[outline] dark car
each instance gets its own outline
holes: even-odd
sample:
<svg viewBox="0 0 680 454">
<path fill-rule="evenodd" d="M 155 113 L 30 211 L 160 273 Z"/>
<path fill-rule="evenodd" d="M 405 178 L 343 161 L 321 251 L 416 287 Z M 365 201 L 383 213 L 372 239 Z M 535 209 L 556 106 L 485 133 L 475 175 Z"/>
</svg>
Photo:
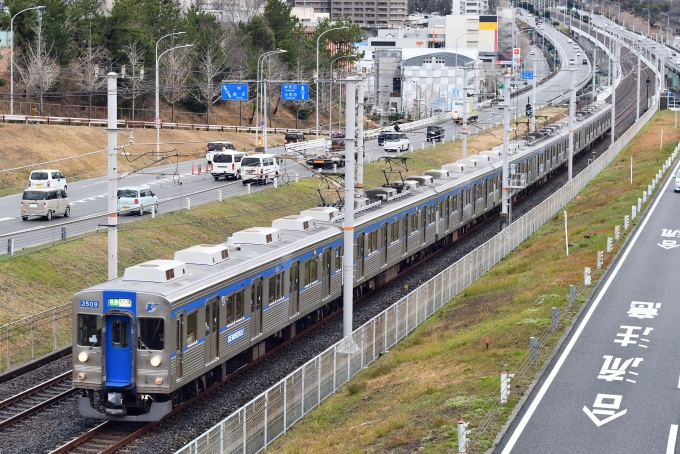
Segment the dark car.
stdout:
<svg viewBox="0 0 680 454">
<path fill-rule="evenodd" d="M 378 137 L 378 146 L 383 146 L 384 144 L 386 131 L 380 131 Z"/>
<path fill-rule="evenodd" d="M 291 143 L 295 143 L 302 142 L 306 140 L 303 134 L 301 133 L 286 133 L 284 139 L 284 144 Z"/>
<path fill-rule="evenodd" d="M 429 143 L 429 141 L 438 141 L 440 142 L 444 140 L 445 132 L 444 128 L 437 126 L 427 126 L 426 139 Z"/>
</svg>

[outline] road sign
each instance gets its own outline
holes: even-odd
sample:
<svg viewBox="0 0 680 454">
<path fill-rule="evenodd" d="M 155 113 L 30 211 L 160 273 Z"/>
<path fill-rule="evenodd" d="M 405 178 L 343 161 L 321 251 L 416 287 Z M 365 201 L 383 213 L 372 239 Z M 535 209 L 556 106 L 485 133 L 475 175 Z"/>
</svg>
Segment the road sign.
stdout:
<svg viewBox="0 0 680 454">
<path fill-rule="evenodd" d="M 520 54 L 520 48 L 513 48 L 513 64 L 516 65 L 520 65 L 521 61 Z"/>
<path fill-rule="evenodd" d="M 534 76 L 533 70 L 523 70 L 522 73 L 522 80 L 533 80 Z"/>
<path fill-rule="evenodd" d="M 444 98 L 434 98 L 430 99 L 430 108 L 433 109 L 443 109 L 446 105 L 446 99 Z"/>
<path fill-rule="evenodd" d="M 248 101 L 248 83 L 237 84 L 233 84 L 223 83 L 221 87 L 222 89 L 222 100 L 229 100 Z"/>
<path fill-rule="evenodd" d="M 452 98 L 459 98 L 462 96 L 460 88 L 453 88 L 452 91 Z"/>
<path fill-rule="evenodd" d="M 500 82 L 498 84 L 498 89 L 500 90 L 504 89 L 504 83 Z"/>
<path fill-rule="evenodd" d="M 260 120 L 260 126 L 264 126 L 265 124 L 266 123 L 262 120 L 261 122 Z"/>
<path fill-rule="evenodd" d="M 156 118 L 154 122 L 157 127 L 160 127 L 162 125 L 162 121 L 160 117 Z"/>
<path fill-rule="evenodd" d="M 281 100 L 309 100 L 309 95 L 308 84 L 281 84 Z"/>
</svg>

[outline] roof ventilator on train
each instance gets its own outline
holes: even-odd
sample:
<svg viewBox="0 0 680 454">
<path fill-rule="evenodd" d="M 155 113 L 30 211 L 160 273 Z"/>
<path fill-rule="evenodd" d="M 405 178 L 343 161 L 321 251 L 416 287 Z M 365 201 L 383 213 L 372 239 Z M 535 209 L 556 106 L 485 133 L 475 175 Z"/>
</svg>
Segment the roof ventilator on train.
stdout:
<svg viewBox="0 0 680 454">
<path fill-rule="evenodd" d="M 207 265 L 211 266 L 223 262 L 229 258 L 228 249 L 225 245 L 221 244 L 216 245 L 203 244 L 197 245 L 175 252 L 174 256 L 174 260 L 183 262 L 188 264 L 203 265 Z"/>
<path fill-rule="evenodd" d="M 126 268 L 123 277 L 123 281 L 138 281 L 164 283 L 178 279 L 186 275 L 186 267 L 184 262 L 176 260 L 152 260 Z"/>
</svg>

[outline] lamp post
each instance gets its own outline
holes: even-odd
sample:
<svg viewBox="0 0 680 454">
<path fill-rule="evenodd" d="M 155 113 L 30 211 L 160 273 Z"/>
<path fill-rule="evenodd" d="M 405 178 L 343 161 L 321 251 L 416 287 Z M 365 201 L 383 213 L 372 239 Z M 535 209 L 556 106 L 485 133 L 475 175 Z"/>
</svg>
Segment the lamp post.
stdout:
<svg viewBox="0 0 680 454">
<path fill-rule="evenodd" d="M 158 46 L 161 40 L 169 36 L 185 34 L 187 32 L 174 32 L 163 36 L 156 41 L 155 50 L 155 117 L 156 119 L 160 118 L 159 113 L 159 60 L 162 55 L 171 50 L 179 48 L 191 47 L 193 45 L 184 45 L 171 48 L 165 51 L 159 56 L 158 53 Z M 160 159 L 160 124 L 156 124 L 156 159 Z"/>
<path fill-rule="evenodd" d="M 647 36 L 650 36 L 650 23 L 651 13 L 649 9 L 647 8 L 642 8 L 642 10 L 646 10 L 648 13 L 648 31 Z"/>
<path fill-rule="evenodd" d="M 347 26 L 343 26 L 329 29 L 323 32 L 317 37 L 316 53 L 316 138 L 319 139 L 319 98 L 318 94 L 319 90 L 318 80 L 319 74 L 319 46 L 320 38 L 325 34 L 332 31 L 336 30 L 347 29 Z"/>
<path fill-rule="evenodd" d="M 618 9 L 617 18 L 616 16 L 616 21 L 620 22 L 620 3 L 618 2 L 611 2 L 615 5 L 617 5 Z"/>
<path fill-rule="evenodd" d="M 13 115 L 13 40 L 13 22 L 16 16 L 26 11 L 33 10 L 41 9 L 45 9 L 45 6 L 38 6 L 24 9 L 18 12 L 11 18 L 10 25 L 11 44 L 10 53 L 10 115 Z"/>
<path fill-rule="evenodd" d="M 259 101 L 260 87 L 260 63 L 263 58 L 271 54 L 278 53 L 282 53 L 282 49 L 276 49 L 278 50 L 266 52 L 259 56 L 257 61 L 256 84 L 256 114 L 255 137 L 255 142 L 254 146 L 258 148 L 258 141 L 259 137 L 258 132 L 259 123 L 260 123 L 259 117 L 260 99 Z"/>
<path fill-rule="evenodd" d="M 268 152 L 267 151 L 267 87 L 266 78 L 263 81 L 263 118 L 264 122 L 263 131 L 263 141 L 264 153 Z M 262 66 L 264 66 L 264 58 L 276 54 L 285 53 L 288 51 L 281 49 L 276 50 L 278 51 L 270 52 L 262 58 Z"/>
<path fill-rule="evenodd" d="M 330 91 L 329 98 L 330 96 L 329 103 L 329 137 L 333 138 L 332 137 L 332 98 L 333 76 L 333 69 L 332 71 L 333 63 L 336 61 L 343 58 L 351 58 L 351 55 L 342 56 L 338 57 L 331 61 L 330 68 Z M 340 98 L 341 106 L 342 104 L 342 89 Z"/>
</svg>

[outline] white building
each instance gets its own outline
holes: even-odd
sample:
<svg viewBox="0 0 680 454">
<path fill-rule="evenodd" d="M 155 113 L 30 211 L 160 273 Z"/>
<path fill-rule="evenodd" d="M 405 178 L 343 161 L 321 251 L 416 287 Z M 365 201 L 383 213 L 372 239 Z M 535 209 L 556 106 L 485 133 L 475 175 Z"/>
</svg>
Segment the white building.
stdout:
<svg viewBox="0 0 680 454">
<path fill-rule="evenodd" d="M 325 13 L 315 12 L 315 8 L 307 6 L 301 7 L 291 7 L 291 15 L 297 17 L 300 21 L 303 26 L 313 26 L 313 27 L 317 26 L 319 22 L 325 19 L 330 20 L 330 13 Z"/>
<path fill-rule="evenodd" d="M 452 5 L 452 15 L 484 15 L 488 13 L 488 0 L 453 0 Z"/>
</svg>

